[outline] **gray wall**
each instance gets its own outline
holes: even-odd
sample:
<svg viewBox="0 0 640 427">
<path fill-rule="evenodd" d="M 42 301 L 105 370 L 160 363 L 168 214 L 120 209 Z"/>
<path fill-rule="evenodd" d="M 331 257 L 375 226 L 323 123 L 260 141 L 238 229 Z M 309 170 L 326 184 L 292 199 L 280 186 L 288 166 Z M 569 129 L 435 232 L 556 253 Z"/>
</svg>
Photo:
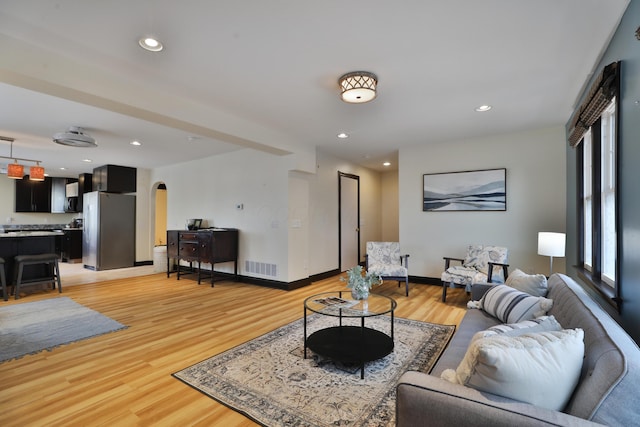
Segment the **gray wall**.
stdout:
<svg viewBox="0 0 640 427">
<path fill-rule="evenodd" d="M 640 99 L 640 41 L 633 35 L 640 24 L 640 1 L 634 0 L 630 4 L 602 59 L 595 69 L 597 75 L 606 64 L 621 60 L 621 104 L 619 131 L 620 153 L 618 195 L 620 202 L 620 229 L 618 233 L 622 249 L 619 255 L 620 275 L 618 279 L 623 302 L 620 315 L 614 312 L 609 304 L 594 294 L 600 301 L 602 306 L 609 310 L 636 341 L 640 343 L 640 191 L 638 187 L 640 180 L 640 110 L 640 104 L 636 104 Z M 578 262 L 577 243 L 577 229 L 578 223 L 576 201 L 577 194 L 576 183 L 576 150 L 567 147 L 567 265 L 574 265 Z M 577 279 L 576 269 L 570 268 L 568 273 Z"/>
</svg>

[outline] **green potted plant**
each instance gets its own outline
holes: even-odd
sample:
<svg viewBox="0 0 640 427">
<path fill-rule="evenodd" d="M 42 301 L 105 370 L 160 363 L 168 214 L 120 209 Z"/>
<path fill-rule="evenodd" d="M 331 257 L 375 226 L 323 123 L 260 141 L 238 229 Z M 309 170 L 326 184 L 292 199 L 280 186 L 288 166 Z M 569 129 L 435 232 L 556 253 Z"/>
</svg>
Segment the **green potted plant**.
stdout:
<svg viewBox="0 0 640 427">
<path fill-rule="evenodd" d="M 347 286 L 351 291 L 352 298 L 356 300 L 363 300 L 368 298 L 371 287 L 382 283 L 382 279 L 378 275 L 364 271 L 361 265 L 357 265 L 347 271 L 347 278 L 341 276 L 340 281 L 347 281 Z"/>
</svg>

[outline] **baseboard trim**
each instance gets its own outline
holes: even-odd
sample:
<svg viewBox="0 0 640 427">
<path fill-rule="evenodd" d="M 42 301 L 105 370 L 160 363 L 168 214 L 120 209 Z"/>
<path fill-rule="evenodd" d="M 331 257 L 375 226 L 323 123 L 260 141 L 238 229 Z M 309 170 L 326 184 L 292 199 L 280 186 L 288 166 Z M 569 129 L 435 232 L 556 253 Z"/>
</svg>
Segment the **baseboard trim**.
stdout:
<svg viewBox="0 0 640 427">
<path fill-rule="evenodd" d="M 243 275 L 238 275 L 237 280 L 250 284 L 289 291 L 301 288 L 309 285 L 313 282 L 326 279 L 340 274 L 340 269 L 335 269 L 324 272 L 315 274 L 307 278 L 289 282 L 285 282 Z M 415 284 L 425 284 L 438 286 L 442 286 L 442 281 L 438 278 L 409 275 L 409 282 Z M 235 280 L 236 276 L 231 273 L 215 271 L 215 277 L 226 280 Z M 153 262 L 144 262 L 139 265 L 149 265 Z M 172 273 L 176 271 L 174 269 Z"/>
<path fill-rule="evenodd" d="M 313 282 L 326 279 L 337 275 L 341 273 L 339 269 L 335 269 L 333 270 L 328 271 L 321 273 L 315 274 L 309 277 L 309 279 Z"/>
<path fill-rule="evenodd" d="M 408 280 L 412 283 L 433 285 L 442 286 L 442 281 L 438 278 L 429 277 L 421 276 L 414 276 L 410 275 Z"/>
<path fill-rule="evenodd" d="M 290 291 L 291 290 L 298 289 L 311 284 L 312 280 L 309 278 L 299 280 L 291 282 L 285 282 L 272 280 L 253 277 L 247 276 L 238 276 L 238 280 L 242 281 L 244 283 L 273 288 Z M 234 276 L 232 275 L 228 275 L 229 280 L 233 280 Z"/>
</svg>

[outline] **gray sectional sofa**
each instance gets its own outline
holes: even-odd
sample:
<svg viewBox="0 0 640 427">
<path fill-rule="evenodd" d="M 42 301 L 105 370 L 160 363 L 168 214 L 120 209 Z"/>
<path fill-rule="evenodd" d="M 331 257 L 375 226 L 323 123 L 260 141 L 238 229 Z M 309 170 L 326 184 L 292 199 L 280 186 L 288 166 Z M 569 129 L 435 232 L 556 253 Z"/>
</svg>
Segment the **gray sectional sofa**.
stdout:
<svg viewBox="0 0 640 427">
<path fill-rule="evenodd" d="M 439 377 L 445 369 L 455 369 L 463 358 L 473 334 L 500 323 L 497 319 L 478 309 L 469 309 L 465 315 L 451 342 L 430 374 L 407 372 L 401 378 L 397 387 L 396 414 L 398 427 L 432 426 L 532 426 L 549 425 L 572 426 L 594 425 L 623 426 L 640 425 L 640 349 L 627 333 L 570 278 L 564 275 L 554 274 L 548 280 L 548 298 L 553 300 L 553 306 L 549 312 L 565 329 L 580 328 L 584 330 L 585 355 L 579 381 L 567 405 L 562 412 L 543 408 L 484 392 L 463 385 L 451 383 Z"/>
</svg>

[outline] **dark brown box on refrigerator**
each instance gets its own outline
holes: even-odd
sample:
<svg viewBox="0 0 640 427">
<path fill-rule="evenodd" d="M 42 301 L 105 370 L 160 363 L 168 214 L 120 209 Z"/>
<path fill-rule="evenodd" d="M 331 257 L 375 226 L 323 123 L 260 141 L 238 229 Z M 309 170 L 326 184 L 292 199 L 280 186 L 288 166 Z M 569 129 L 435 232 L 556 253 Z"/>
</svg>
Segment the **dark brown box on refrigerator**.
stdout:
<svg viewBox="0 0 640 427">
<path fill-rule="evenodd" d="M 104 165 L 93 170 L 93 191 L 97 191 L 115 193 L 132 193 L 136 192 L 136 168 L 114 165 Z"/>
</svg>

